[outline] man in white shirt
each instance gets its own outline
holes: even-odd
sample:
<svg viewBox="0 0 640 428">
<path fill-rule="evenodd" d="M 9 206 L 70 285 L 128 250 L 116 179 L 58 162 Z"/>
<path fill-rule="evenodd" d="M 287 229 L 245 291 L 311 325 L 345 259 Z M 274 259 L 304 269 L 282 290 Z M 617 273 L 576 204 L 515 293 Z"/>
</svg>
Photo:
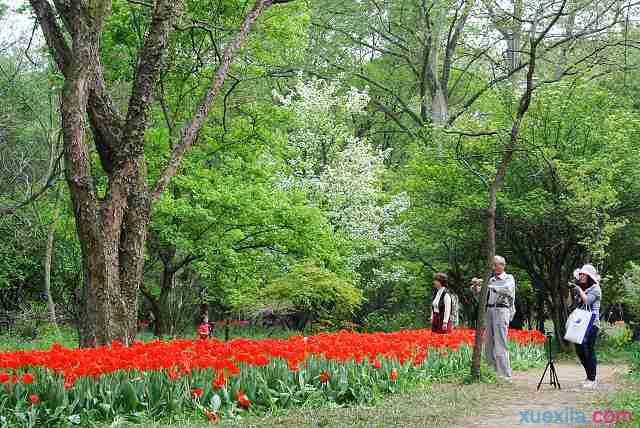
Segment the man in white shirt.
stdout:
<svg viewBox="0 0 640 428">
<path fill-rule="evenodd" d="M 494 256 L 494 273 L 488 283 L 488 296 L 486 304 L 486 327 L 485 356 L 489 365 L 495 369 L 498 377 L 510 383 L 512 374 L 508 349 L 508 330 L 509 324 L 515 312 L 515 280 L 513 276 L 505 272 L 506 261 L 502 256 Z M 477 293 L 480 289 L 477 283 L 472 286 L 472 290 Z"/>
</svg>

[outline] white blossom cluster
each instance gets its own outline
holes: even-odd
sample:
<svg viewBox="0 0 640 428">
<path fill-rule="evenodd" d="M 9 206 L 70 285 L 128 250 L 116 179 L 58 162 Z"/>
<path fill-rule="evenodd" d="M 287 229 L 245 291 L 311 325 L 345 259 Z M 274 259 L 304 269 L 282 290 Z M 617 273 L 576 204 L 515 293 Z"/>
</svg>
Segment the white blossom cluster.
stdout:
<svg viewBox="0 0 640 428">
<path fill-rule="evenodd" d="M 385 168 L 384 162 L 389 153 L 374 149 L 366 139 L 356 137 L 348 124 L 349 115 L 361 115 L 369 102 L 368 92 L 353 88 L 341 95 L 337 83 L 316 79 L 305 81 L 299 79 L 294 91 L 286 95 L 274 93 L 274 97 L 292 112 L 297 126 L 289 133 L 289 140 L 295 154 L 290 161 L 291 174 L 281 179 L 280 186 L 288 189 L 295 188 L 302 189 L 310 195 L 312 201 L 326 212 L 334 228 L 355 242 L 361 243 L 362 251 L 358 251 L 351 257 L 350 264 L 355 271 L 364 260 L 391 254 L 401 241 L 409 239 L 405 225 L 399 221 L 399 216 L 409 208 L 409 196 L 404 193 L 394 196 L 386 203 L 382 203 L 382 191 L 379 179 Z"/>
<path fill-rule="evenodd" d="M 403 266 L 394 265 L 389 267 L 384 266 L 379 269 L 375 268 L 372 270 L 373 278 L 371 282 L 366 285 L 370 288 L 379 288 L 385 283 L 408 281 L 411 281 L 415 279 Z"/>
</svg>

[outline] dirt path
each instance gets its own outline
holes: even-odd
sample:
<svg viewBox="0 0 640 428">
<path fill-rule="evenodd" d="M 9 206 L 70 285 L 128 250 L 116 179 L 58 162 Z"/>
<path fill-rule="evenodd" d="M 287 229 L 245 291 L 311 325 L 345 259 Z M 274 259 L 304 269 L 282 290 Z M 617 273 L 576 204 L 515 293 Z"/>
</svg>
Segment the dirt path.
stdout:
<svg viewBox="0 0 640 428">
<path fill-rule="evenodd" d="M 478 414 L 462 418 L 454 422 L 454 426 L 474 428 L 489 427 L 493 428 L 498 427 L 502 428 L 523 426 L 552 428 L 583 427 L 594 426 L 592 419 L 595 411 L 607 411 L 597 404 L 602 401 L 602 395 L 610 394 L 618 388 L 617 379 L 627 369 L 622 366 L 598 366 L 599 383 L 596 390 L 583 390 L 584 372 L 582 366 L 572 362 L 558 362 L 556 366 L 559 379 L 562 389 L 558 390 L 549 385 L 549 375 L 547 374 L 539 392 L 535 390 L 543 371 L 535 370 L 514 373 L 513 384 L 501 386 L 491 390 L 479 409 Z"/>
</svg>

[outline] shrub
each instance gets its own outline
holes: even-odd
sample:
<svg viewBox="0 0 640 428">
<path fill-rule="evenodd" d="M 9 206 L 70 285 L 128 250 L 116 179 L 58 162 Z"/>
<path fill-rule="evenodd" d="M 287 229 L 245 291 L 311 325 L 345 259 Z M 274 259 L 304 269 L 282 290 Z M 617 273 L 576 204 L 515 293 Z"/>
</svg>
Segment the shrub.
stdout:
<svg viewBox="0 0 640 428">
<path fill-rule="evenodd" d="M 16 318 L 12 329 L 15 335 L 24 339 L 35 339 L 41 326 L 47 323 L 47 309 L 45 303 L 29 302 L 21 307 Z"/>
<path fill-rule="evenodd" d="M 601 333 L 606 344 L 612 348 L 619 350 L 623 349 L 632 342 L 632 332 L 626 323 L 617 323 L 615 324 L 601 323 Z"/>
<path fill-rule="evenodd" d="M 629 321 L 640 321 L 639 317 L 640 315 L 640 266 L 632 262 L 622 278 L 622 283 L 624 286 L 624 295 L 623 302 L 627 308 L 626 317 L 630 317 Z"/>
<path fill-rule="evenodd" d="M 402 311 L 391 314 L 384 310 L 378 310 L 368 314 L 364 321 L 364 326 L 367 331 L 385 331 L 387 332 L 410 328 L 421 328 L 425 326 L 423 318 L 423 314 L 418 311 Z"/>
<path fill-rule="evenodd" d="M 286 313 L 294 319 L 294 328 L 301 330 L 309 323 L 320 319 L 334 323 L 350 319 L 355 311 L 363 303 L 363 296 L 362 291 L 353 285 L 351 281 L 347 280 L 328 270 L 323 268 L 312 262 L 308 261 L 294 266 L 291 271 L 266 286 L 259 296 L 259 302 L 256 306 L 258 311 L 262 310 L 266 307 L 271 308 L 277 307 L 286 309 Z"/>
</svg>

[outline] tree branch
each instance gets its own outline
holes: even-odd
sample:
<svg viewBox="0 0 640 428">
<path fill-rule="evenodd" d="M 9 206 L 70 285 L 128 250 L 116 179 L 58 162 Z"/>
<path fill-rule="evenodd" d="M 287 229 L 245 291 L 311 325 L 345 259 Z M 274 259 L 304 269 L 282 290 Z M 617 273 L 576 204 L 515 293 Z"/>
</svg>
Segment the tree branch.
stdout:
<svg viewBox="0 0 640 428">
<path fill-rule="evenodd" d="M 258 18 L 274 3 L 287 3 L 287 0 L 276 1 L 272 0 L 257 0 L 253 8 L 245 17 L 240 29 L 233 39 L 227 45 L 224 50 L 221 61 L 207 91 L 204 95 L 199 106 L 191 119 L 182 129 L 180 142 L 175 146 L 168 164 L 162 172 L 156 184 L 152 194 L 152 201 L 157 201 L 176 172 L 182 160 L 186 153 L 196 141 L 197 138 L 212 105 L 221 90 L 233 60 Z"/>
<path fill-rule="evenodd" d="M 152 103 L 154 89 L 158 79 L 162 62 L 166 52 L 168 38 L 177 14 L 177 3 L 173 0 L 158 0 L 155 6 L 150 29 L 146 37 L 140 53 L 126 119 L 123 131 L 122 147 L 118 151 L 118 158 L 123 160 L 128 158 L 132 155 L 141 155 L 143 150 L 144 135 L 146 128 L 148 107 Z"/>
<path fill-rule="evenodd" d="M 47 0 L 30 0 L 30 3 L 36 15 L 36 18 L 42 30 L 51 54 L 59 69 L 64 74 L 71 57 L 71 52 L 62 32 L 56 20 L 56 16 L 52 7 Z"/>
<path fill-rule="evenodd" d="M 60 175 L 59 165 L 63 155 L 63 152 L 61 151 L 56 158 L 54 166 L 51 170 L 49 174 L 43 187 L 36 192 L 30 195 L 28 198 L 14 206 L 10 207 L 0 207 L 0 216 L 10 215 L 14 213 L 21 208 L 33 202 L 46 192 L 49 189 L 54 186 L 57 182 Z"/>
</svg>

